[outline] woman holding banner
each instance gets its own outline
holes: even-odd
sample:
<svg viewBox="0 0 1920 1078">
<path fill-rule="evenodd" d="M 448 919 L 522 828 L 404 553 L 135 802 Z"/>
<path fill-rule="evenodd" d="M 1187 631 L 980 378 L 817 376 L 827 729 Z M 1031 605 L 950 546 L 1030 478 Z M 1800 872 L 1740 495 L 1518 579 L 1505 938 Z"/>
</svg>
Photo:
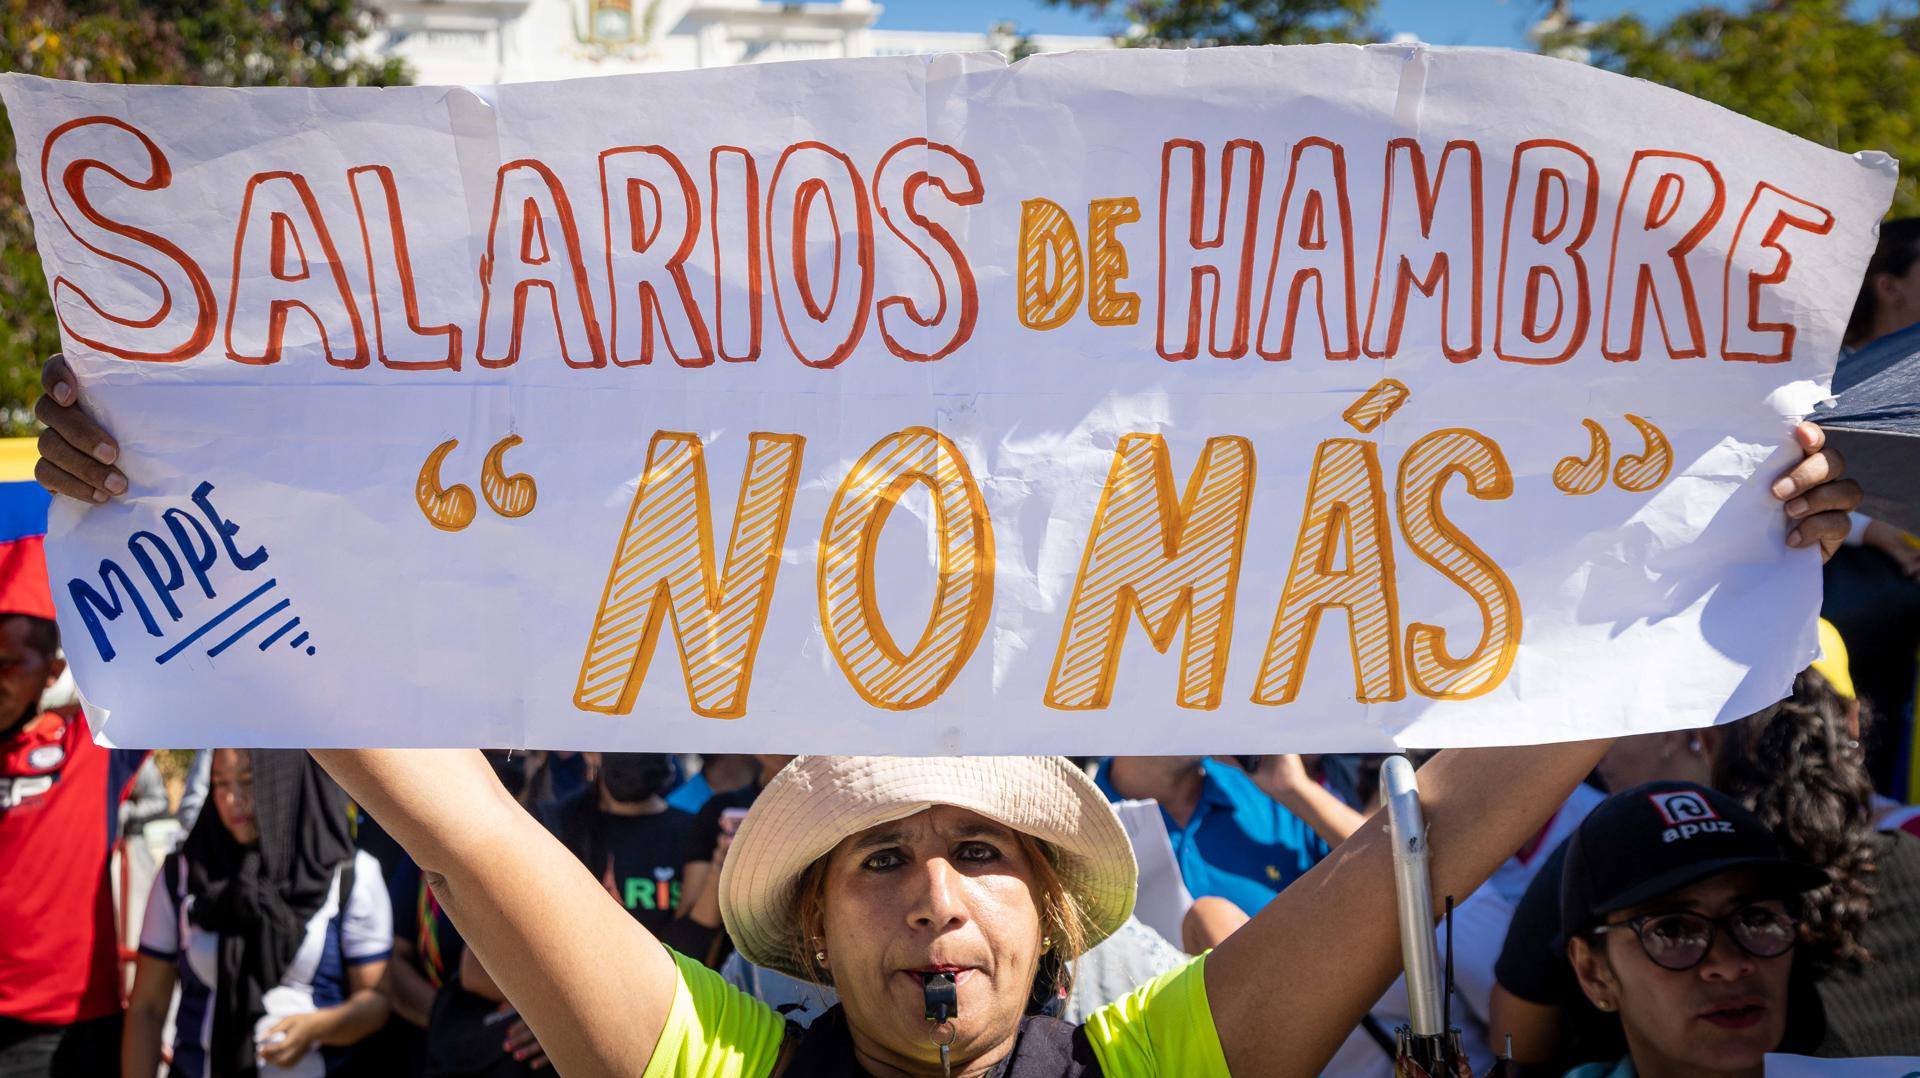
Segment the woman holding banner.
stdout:
<svg viewBox="0 0 1920 1078">
<path fill-rule="evenodd" d="M 1010 1078 L 1152 1074 L 1315 1075 L 1400 970 L 1389 839 L 1383 823 L 1365 826 L 1219 947 L 1072 1027 L 1033 1013 L 1063 988 L 1078 954 L 1118 927 L 1132 908 L 1135 870 L 1127 839 L 1103 796 L 1083 774 L 1059 758 L 797 758 L 764 790 L 740 829 L 721 877 L 721 912 L 737 946 L 750 961 L 833 984 L 843 1005 L 802 1033 L 701 966 L 666 949 L 499 787 L 481 753 L 472 751 L 315 750 L 314 757 L 409 850 L 464 935 L 562 1073 L 802 1078 L 817 1075 L 1004 1075 Z M 1421 772 L 1436 895 L 1466 896 L 1533 833 L 1606 751 L 1604 741 L 1440 752 Z M 57 358 L 44 373 L 40 481 L 57 493 L 99 502 L 126 491 L 111 437 L 78 408 L 77 385 Z M 1837 547 L 1860 495 L 1814 425 L 1795 430 L 1804 458 L 1773 490 L 1787 505 L 1792 546 Z"/>
</svg>

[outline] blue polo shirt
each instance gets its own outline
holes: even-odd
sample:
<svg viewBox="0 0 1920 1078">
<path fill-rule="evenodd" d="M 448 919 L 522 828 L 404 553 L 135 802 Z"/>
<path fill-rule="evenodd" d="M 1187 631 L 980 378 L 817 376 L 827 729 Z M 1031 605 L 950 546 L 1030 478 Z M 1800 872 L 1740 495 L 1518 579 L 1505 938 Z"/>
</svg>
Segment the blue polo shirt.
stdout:
<svg viewBox="0 0 1920 1078">
<path fill-rule="evenodd" d="M 1162 815 L 1187 889 L 1194 897 L 1215 896 L 1226 898 L 1250 915 L 1258 913 L 1274 896 L 1326 856 L 1330 848 L 1304 821 L 1260 789 L 1252 777 L 1237 768 L 1208 759 L 1202 763 L 1203 783 L 1199 803 L 1183 828 L 1162 808 Z M 1095 781 L 1111 802 L 1125 799 L 1111 787 L 1107 763 L 1103 759 Z"/>
</svg>

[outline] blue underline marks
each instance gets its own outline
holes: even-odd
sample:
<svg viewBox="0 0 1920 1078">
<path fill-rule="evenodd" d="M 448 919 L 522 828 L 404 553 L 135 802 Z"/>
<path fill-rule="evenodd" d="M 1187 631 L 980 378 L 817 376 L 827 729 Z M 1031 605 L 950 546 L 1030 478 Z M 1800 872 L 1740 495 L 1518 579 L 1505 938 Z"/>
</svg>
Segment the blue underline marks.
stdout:
<svg viewBox="0 0 1920 1078">
<path fill-rule="evenodd" d="M 170 648 L 156 657 L 156 662 L 163 665 L 227 619 L 276 586 L 277 579 L 271 579 L 216 615 Z M 216 655 L 267 617 L 288 605 L 287 601 L 283 602 L 252 622 L 208 652 L 209 656 Z"/>
</svg>

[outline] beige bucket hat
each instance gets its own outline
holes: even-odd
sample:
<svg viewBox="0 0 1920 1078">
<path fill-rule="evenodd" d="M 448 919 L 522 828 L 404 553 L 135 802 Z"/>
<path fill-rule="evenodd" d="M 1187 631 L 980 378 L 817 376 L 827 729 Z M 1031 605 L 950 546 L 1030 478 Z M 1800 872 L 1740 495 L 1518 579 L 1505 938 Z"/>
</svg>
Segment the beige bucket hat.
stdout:
<svg viewBox="0 0 1920 1078">
<path fill-rule="evenodd" d="M 804 978 L 807 949 L 793 908 L 799 879 L 807 868 L 849 835 L 941 805 L 967 809 L 1044 842 L 1056 851 L 1062 883 L 1081 903 L 1089 918 L 1089 948 L 1117 930 L 1132 913 L 1138 873 L 1130 842 L 1111 806 L 1086 774 L 1063 757 L 855 757 L 799 756 L 784 768 L 758 796 L 731 845 L 719 881 L 719 905 L 726 928 L 743 957 L 761 966 Z"/>
</svg>

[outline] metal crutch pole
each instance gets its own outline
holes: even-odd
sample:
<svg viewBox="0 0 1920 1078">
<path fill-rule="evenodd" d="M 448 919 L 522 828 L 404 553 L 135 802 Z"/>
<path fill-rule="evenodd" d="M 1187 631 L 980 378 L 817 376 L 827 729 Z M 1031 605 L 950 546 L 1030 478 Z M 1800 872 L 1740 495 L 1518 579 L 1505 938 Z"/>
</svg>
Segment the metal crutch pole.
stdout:
<svg viewBox="0 0 1920 1078">
<path fill-rule="evenodd" d="M 1393 864 L 1397 911 L 1410 1020 L 1396 1035 L 1396 1075 L 1456 1078 L 1471 1078 L 1471 1068 L 1463 1057 L 1457 1032 L 1447 1027 L 1445 1000 L 1450 987 L 1440 975 L 1433 934 L 1433 906 L 1427 834 L 1413 766 L 1404 756 L 1391 756 L 1384 762 L 1381 775 L 1393 848 Z"/>
</svg>

